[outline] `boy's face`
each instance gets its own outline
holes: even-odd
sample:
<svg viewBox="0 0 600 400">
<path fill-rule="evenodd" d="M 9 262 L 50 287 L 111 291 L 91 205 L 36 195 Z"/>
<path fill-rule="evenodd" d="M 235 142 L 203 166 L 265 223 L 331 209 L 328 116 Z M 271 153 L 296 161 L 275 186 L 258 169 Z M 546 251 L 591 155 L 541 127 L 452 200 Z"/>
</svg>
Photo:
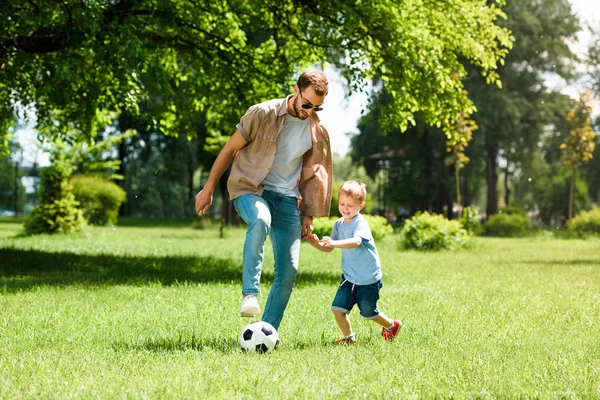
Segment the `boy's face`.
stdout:
<svg viewBox="0 0 600 400">
<path fill-rule="evenodd" d="M 344 193 L 340 192 L 339 195 L 339 201 L 338 208 L 341 214 L 345 220 L 349 220 L 353 219 L 364 206 L 364 204 L 353 198 Z"/>
</svg>

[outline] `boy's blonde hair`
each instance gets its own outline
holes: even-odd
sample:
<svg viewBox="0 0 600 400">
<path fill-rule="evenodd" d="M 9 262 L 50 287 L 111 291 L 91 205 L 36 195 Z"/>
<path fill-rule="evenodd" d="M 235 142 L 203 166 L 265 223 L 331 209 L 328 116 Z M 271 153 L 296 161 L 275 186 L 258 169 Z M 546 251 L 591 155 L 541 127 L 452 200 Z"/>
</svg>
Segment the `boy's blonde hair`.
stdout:
<svg viewBox="0 0 600 400">
<path fill-rule="evenodd" d="M 361 203 L 365 203 L 366 193 L 366 186 L 364 183 L 353 180 L 345 181 L 338 192 L 342 193 L 349 197 L 353 198 Z"/>
</svg>

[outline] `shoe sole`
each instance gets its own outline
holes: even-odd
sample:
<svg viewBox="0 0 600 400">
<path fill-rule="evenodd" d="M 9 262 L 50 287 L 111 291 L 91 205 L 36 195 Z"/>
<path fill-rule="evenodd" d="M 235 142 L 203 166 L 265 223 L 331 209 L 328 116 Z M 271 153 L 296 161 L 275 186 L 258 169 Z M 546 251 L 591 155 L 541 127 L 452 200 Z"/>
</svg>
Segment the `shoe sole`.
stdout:
<svg viewBox="0 0 600 400">
<path fill-rule="evenodd" d="M 254 317 L 260 314 L 261 313 L 260 310 L 258 311 L 250 311 L 240 312 L 239 315 L 241 317 Z"/>
</svg>

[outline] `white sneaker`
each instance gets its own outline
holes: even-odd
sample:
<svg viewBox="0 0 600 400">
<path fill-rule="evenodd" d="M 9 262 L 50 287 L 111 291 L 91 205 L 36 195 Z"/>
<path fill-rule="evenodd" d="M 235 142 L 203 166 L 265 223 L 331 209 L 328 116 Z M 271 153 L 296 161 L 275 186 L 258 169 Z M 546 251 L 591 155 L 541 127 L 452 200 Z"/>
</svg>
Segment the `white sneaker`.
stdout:
<svg viewBox="0 0 600 400">
<path fill-rule="evenodd" d="M 250 294 L 243 298 L 240 310 L 240 317 L 254 317 L 261 313 L 260 307 L 257 298 L 255 294 Z"/>
</svg>

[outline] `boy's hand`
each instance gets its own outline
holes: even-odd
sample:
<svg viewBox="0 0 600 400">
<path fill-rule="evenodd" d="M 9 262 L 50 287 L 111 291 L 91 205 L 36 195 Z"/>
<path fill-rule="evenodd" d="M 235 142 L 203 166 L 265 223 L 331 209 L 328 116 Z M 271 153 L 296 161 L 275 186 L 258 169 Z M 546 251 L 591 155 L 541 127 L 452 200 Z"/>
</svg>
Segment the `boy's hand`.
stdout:
<svg viewBox="0 0 600 400">
<path fill-rule="evenodd" d="M 315 245 L 319 243 L 319 239 L 317 235 L 313 233 L 311 235 L 307 235 L 306 238 L 311 244 Z"/>
<path fill-rule="evenodd" d="M 331 248 L 333 248 L 333 243 L 332 245 L 333 240 L 328 236 L 324 236 L 321 240 L 320 244 L 324 247 Z"/>
</svg>

